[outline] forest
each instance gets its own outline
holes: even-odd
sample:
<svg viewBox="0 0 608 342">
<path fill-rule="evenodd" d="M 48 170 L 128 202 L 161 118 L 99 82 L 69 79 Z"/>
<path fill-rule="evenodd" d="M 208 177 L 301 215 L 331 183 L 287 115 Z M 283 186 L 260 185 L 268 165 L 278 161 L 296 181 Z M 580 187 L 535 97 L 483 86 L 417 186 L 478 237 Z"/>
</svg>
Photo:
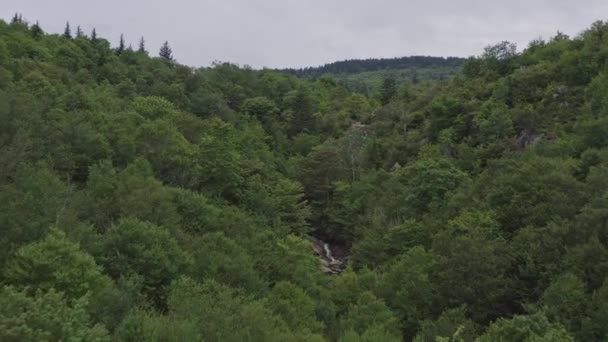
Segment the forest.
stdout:
<svg viewBox="0 0 608 342">
<path fill-rule="evenodd" d="M 606 341 L 608 335 L 608 22 L 596 22 L 574 38 L 559 33 L 547 40 L 536 39 L 520 51 L 510 42 L 499 43 L 464 61 L 460 71 L 448 79 L 398 83 L 388 77 L 374 96 L 353 92 L 328 75 L 311 79 L 271 70 L 256 70 L 225 62 L 195 69 L 175 61 L 169 43 L 152 48 L 142 39 L 137 49 L 67 24 L 64 34 L 46 34 L 41 26 L 17 15 L 0 25 L 0 341 L 312 341 L 367 342 Z M 314 246 L 320 240 L 347 261 L 337 274 L 326 273 Z"/>
<path fill-rule="evenodd" d="M 346 60 L 337 62 L 329 63 L 319 67 L 312 67 L 297 69 L 287 69 L 279 70 L 301 77 L 317 77 L 326 74 L 333 74 L 356 73 L 371 71 L 378 71 L 388 69 L 425 68 L 440 67 L 449 67 L 456 68 L 461 67 L 465 60 L 464 58 L 452 57 L 410 56 L 411 57 L 404 57 L 388 59 L 380 59 L 378 58 Z"/>
<path fill-rule="evenodd" d="M 383 81 L 388 78 L 394 79 L 399 86 L 406 82 L 416 84 L 420 81 L 431 80 L 445 80 L 452 77 L 460 71 L 465 61 L 465 58 L 450 57 L 410 56 L 390 59 L 378 59 L 348 60 L 326 64 L 322 66 L 296 69 L 281 69 L 276 71 L 287 73 L 304 79 L 315 80 L 324 76 L 330 76 L 340 85 L 352 92 L 356 92 L 369 96 L 377 96 L 382 88 Z"/>
</svg>

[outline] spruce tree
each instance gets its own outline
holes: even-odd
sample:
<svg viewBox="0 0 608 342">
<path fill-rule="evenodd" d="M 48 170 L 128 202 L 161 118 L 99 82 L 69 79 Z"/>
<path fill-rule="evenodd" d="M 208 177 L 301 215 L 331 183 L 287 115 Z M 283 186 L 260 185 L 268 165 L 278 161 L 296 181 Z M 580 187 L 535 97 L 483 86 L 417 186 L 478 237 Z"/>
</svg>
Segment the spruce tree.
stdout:
<svg viewBox="0 0 608 342">
<path fill-rule="evenodd" d="M 31 28 L 32 35 L 35 37 L 39 37 L 40 36 L 44 33 L 41 27 L 40 26 L 38 21 L 36 21 L 36 22 Z"/>
<path fill-rule="evenodd" d="M 27 29 L 29 25 L 28 25 L 27 21 L 25 21 L 20 13 L 16 13 L 12 19 L 11 20 L 11 25 L 16 26 L 20 26 Z"/>
<path fill-rule="evenodd" d="M 165 41 L 161 48 L 159 52 L 159 56 L 164 59 L 168 61 L 173 61 L 172 51 L 169 45 L 168 41 Z"/>
<path fill-rule="evenodd" d="M 15 13 L 12 19 L 11 18 L 11 23 L 12 25 L 17 24 L 21 22 L 21 15 L 19 13 Z"/>
<path fill-rule="evenodd" d="M 94 43 L 95 42 L 97 41 L 97 35 L 96 30 L 94 27 L 91 33 L 91 39 Z"/>
<path fill-rule="evenodd" d="M 140 39 L 139 45 L 138 52 L 143 53 L 147 53 L 146 49 L 145 48 L 145 40 L 143 36 Z"/>
<path fill-rule="evenodd" d="M 119 45 L 116 51 L 118 55 L 125 51 L 125 43 L 123 34 L 120 35 L 120 40 Z"/>
<path fill-rule="evenodd" d="M 66 22 L 66 26 L 64 30 L 63 37 L 64 37 L 68 39 L 72 39 L 71 30 L 69 22 Z"/>
<path fill-rule="evenodd" d="M 80 38 L 84 37 L 84 35 L 83 31 L 82 31 L 80 26 L 77 26 L 76 34 L 76 38 Z"/>
</svg>

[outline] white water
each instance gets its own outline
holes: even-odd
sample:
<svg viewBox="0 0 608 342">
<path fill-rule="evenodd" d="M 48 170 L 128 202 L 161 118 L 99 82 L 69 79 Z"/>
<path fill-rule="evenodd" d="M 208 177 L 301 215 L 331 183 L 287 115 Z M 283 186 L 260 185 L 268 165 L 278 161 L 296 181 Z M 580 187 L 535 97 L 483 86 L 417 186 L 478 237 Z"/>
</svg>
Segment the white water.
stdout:
<svg viewBox="0 0 608 342">
<path fill-rule="evenodd" d="M 324 249 L 326 257 L 330 260 L 330 263 L 336 263 L 336 259 L 333 257 L 330 249 L 328 244 L 326 243 L 324 243 Z"/>
</svg>

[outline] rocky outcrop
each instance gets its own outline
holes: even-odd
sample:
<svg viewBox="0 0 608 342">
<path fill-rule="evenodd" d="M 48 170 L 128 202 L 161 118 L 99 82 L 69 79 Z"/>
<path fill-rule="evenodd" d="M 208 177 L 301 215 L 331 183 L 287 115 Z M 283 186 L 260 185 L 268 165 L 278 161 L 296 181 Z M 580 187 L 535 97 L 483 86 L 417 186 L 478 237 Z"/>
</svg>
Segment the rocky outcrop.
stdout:
<svg viewBox="0 0 608 342">
<path fill-rule="evenodd" d="M 321 272 L 322 271 L 329 274 L 339 274 L 345 269 L 348 257 L 346 248 L 338 244 L 334 244 L 326 242 L 314 237 L 310 237 L 314 252 L 319 256 Z"/>
</svg>

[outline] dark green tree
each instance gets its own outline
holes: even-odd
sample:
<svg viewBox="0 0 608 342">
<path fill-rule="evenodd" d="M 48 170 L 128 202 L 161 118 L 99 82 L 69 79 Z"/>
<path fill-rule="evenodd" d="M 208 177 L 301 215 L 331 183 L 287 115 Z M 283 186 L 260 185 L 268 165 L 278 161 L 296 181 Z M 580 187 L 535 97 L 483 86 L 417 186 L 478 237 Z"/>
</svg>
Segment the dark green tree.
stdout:
<svg viewBox="0 0 608 342">
<path fill-rule="evenodd" d="M 37 38 L 41 37 L 44 33 L 44 32 L 39 24 L 39 23 L 37 20 L 35 24 L 31 26 L 31 32 L 34 37 Z"/>
<path fill-rule="evenodd" d="M 173 61 L 172 49 L 170 47 L 168 41 L 165 41 L 161 47 L 159 52 L 159 56 L 163 59 L 167 61 Z"/>
<path fill-rule="evenodd" d="M 504 341 L 536 341 L 559 342 L 573 342 L 574 340 L 568 333 L 563 326 L 550 322 L 542 312 L 533 315 L 525 316 L 517 315 L 510 319 L 500 319 L 493 323 L 483 335 L 475 340 L 479 342 Z"/>
<path fill-rule="evenodd" d="M 391 77 L 387 77 L 383 82 L 383 83 L 380 94 L 380 101 L 382 105 L 386 105 L 394 98 L 397 93 L 397 87 L 395 79 Z"/>
<path fill-rule="evenodd" d="M 70 24 L 69 22 L 66 22 L 66 27 L 65 25 L 64 31 L 62 36 L 65 38 L 70 39 L 72 39 L 72 35 L 71 31 Z"/>
<path fill-rule="evenodd" d="M 101 269 L 90 255 L 82 251 L 78 245 L 68 240 L 64 233 L 54 228 L 45 239 L 22 247 L 8 263 L 5 273 L 5 279 L 11 284 L 47 291 L 53 289 L 61 291 L 70 299 L 77 299 L 89 294 L 95 295 L 105 288 L 110 286 L 111 282 L 108 277 L 102 274 Z"/>
<path fill-rule="evenodd" d="M 100 262 L 114 279 L 133 277 L 142 277 L 144 288 L 147 295 L 158 304 L 162 303 L 164 287 L 169 285 L 173 279 L 191 263 L 191 257 L 182 250 L 166 228 L 132 219 L 126 219 L 113 226 L 104 237 L 102 253 L 99 257 Z"/>
<path fill-rule="evenodd" d="M 116 52 L 118 55 L 122 54 L 125 50 L 126 48 L 125 43 L 124 36 L 122 33 L 120 36 L 119 44 L 117 48 L 116 47 Z"/>
<path fill-rule="evenodd" d="M 147 53 L 145 46 L 145 41 L 143 35 L 140 39 L 138 48 L 138 52 L 141 53 Z"/>
<path fill-rule="evenodd" d="M 83 38 L 84 36 L 84 34 L 80 26 L 77 26 L 76 33 L 76 38 Z"/>
<path fill-rule="evenodd" d="M 65 341 L 70 340 L 77 341 L 110 341 L 107 330 L 103 326 L 93 323 L 87 313 L 88 304 L 86 297 L 69 304 L 64 298 L 63 294 L 52 289 L 48 291 L 37 291 L 32 297 L 25 292 L 12 287 L 2 287 L 0 291 L 0 341 Z"/>
<path fill-rule="evenodd" d="M 19 13 L 15 13 L 11 20 L 11 25 L 15 25 L 21 23 L 22 21 L 22 15 Z"/>
</svg>

